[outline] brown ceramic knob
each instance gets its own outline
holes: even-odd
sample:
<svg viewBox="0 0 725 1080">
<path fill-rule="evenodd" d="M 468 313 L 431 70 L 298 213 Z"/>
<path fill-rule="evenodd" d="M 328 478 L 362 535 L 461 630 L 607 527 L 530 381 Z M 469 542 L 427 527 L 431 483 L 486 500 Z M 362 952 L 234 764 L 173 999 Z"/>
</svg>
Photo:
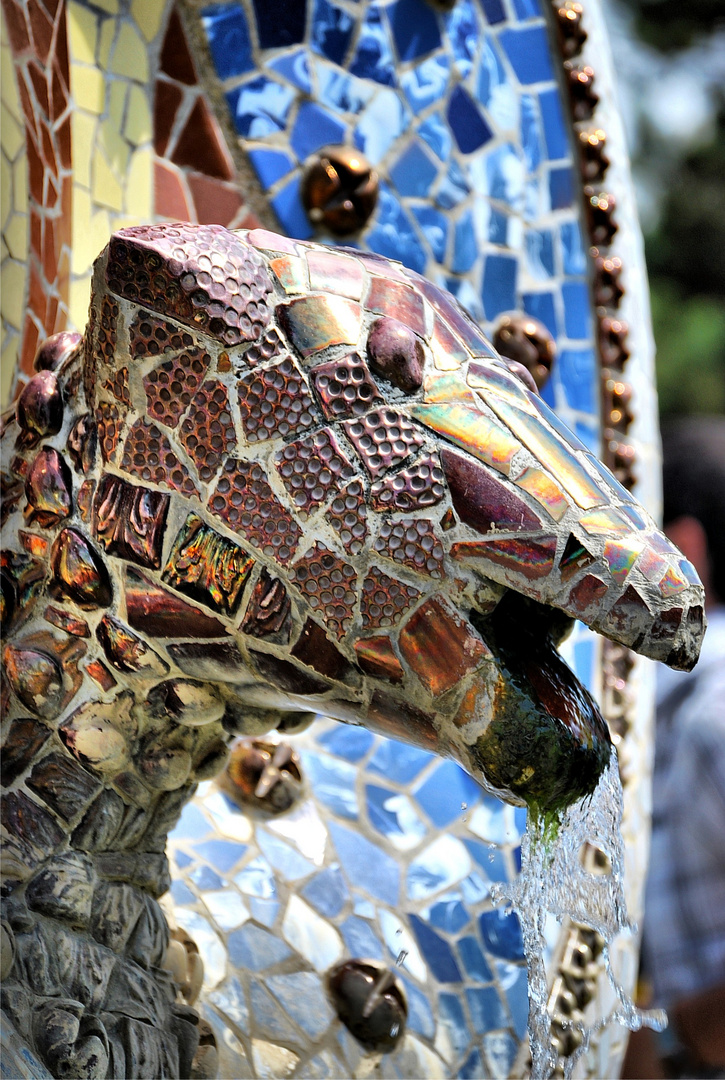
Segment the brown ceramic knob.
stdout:
<svg viewBox="0 0 725 1080">
<path fill-rule="evenodd" d="M 540 391 L 548 380 L 556 354 L 556 346 L 552 335 L 543 323 L 533 317 L 520 313 L 510 313 L 501 316 L 494 331 L 493 340 L 494 347 L 501 356 L 522 367 L 533 381 L 533 389 Z"/>
<path fill-rule="evenodd" d="M 564 64 L 573 117 L 575 121 L 581 121 L 590 120 L 599 101 L 599 97 L 594 90 L 594 83 L 595 77 L 593 69 L 588 66 L 578 66 L 569 61 Z"/>
<path fill-rule="evenodd" d="M 596 247 L 608 246 L 617 232 L 618 226 L 613 216 L 616 205 L 614 196 L 606 192 L 602 192 L 587 184 L 584 189 L 585 205 L 591 241 Z"/>
<path fill-rule="evenodd" d="M 568 59 L 578 55 L 587 39 L 587 35 L 582 25 L 583 11 L 582 4 L 575 0 L 564 0 L 554 4 L 554 9 L 561 50 L 564 57 Z"/>
<path fill-rule="evenodd" d="M 252 808 L 271 814 L 281 813 L 290 809 L 300 798 L 302 791 L 302 773 L 298 756 L 286 742 L 272 743 L 257 739 L 244 739 L 234 745 L 224 778 L 224 788 L 247 809 Z"/>
<path fill-rule="evenodd" d="M 25 445 L 34 445 L 40 438 L 57 434 L 61 429 L 63 418 L 63 404 L 60 390 L 55 373 L 48 371 L 40 371 L 31 378 L 21 393 L 17 403 L 17 420 L 22 431 L 21 440 Z"/>
<path fill-rule="evenodd" d="M 407 1016 L 407 1003 L 402 986 L 391 970 L 382 964 L 372 960 L 350 959 L 335 966 L 328 974 L 328 989 L 335 1009 L 339 1018 L 357 1040 L 369 1051 L 390 1052 L 395 1048 L 404 1033 Z"/>
<path fill-rule="evenodd" d="M 599 346 L 602 363 L 610 368 L 622 370 L 630 355 L 626 345 L 626 341 L 628 333 L 628 324 L 618 319 L 609 316 L 605 316 L 599 319 Z"/>
<path fill-rule="evenodd" d="M 597 307 L 614 308 L 618 307 L 624 294 L 624 289 L 620 283 L 620 277 L 622 270 L 622 260 L 617 256 L 602 256 L 595 246 L 590 252 L 594 262 L 594 279 L 593 283 L 594 301 Z"/>
<path fill-rule="evenodd" d="M 43 370 L 56 371 L 76 350 L 82 342 L 82 335 L 76 332 L 64 331 L 48 337 L 36 354 L 34 362 L 34 368 L 36 372 Z"/>
<path fill-rule="evenodd" d="M 602 180 L 610 162 L 604 151 L 606 142 L 605 132 L 599 128 L 581 130 L 578 136 L 581 172 L 583 179 L 587 182 L 596 182 Z"/>
<path fill-rule="evenodd" d="M 364 227 L 375 209 L 378 195 L 378 175 L 359 152 L 349 147 L 339 146 L 321 150 L 308 166 L 303 178 L 301 192 L 302 200 L 311 223 L 339 236 L 351 235 Z"/>
</svg>

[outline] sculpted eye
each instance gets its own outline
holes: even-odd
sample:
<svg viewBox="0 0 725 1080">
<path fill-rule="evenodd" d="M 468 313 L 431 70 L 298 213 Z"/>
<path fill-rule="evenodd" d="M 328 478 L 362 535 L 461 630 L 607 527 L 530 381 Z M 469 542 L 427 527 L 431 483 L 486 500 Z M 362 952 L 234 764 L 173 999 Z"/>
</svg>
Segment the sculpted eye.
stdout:
<svg viewBox="0 0 725 1080">
<path fill-rule="evenodd" d="M 423 380 L 424 351 L 421 341 L 409 327 L 395 319 L 384 317 L 373 322 L 368 338 L 367 349 L 370 367 L 373 372 L 407 393 L 412 393 L 419 389 Z"/>
</svg>

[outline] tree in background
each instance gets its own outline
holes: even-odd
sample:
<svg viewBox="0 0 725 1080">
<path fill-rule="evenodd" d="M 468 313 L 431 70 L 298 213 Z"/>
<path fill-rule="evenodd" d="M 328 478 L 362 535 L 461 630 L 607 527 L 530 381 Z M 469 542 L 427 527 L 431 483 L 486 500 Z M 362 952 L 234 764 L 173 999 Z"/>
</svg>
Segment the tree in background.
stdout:
<svg viewBox="0 0 725 1080">
<path fill-rule="evenodd" d="M 639 69 L 646 68 L 650 84 L 650 95 L 631 94 L 638 102 L 633 162 L 639 188 L 645 193 L 644 229 L 657 351 L 657 372 L 661 415 L 667 417 L 684 413 L 725 413 L 725 4 L 720 0 L 622 0 L 621 7 L 630 32 L 639 42 L 632 54 Z M 666 81 L 670 93 L 658 92 Z M 691 108 L 692 127 L 686 127 Z M 673 115 L 679 114 L 679 129 Z"/>
</svg>

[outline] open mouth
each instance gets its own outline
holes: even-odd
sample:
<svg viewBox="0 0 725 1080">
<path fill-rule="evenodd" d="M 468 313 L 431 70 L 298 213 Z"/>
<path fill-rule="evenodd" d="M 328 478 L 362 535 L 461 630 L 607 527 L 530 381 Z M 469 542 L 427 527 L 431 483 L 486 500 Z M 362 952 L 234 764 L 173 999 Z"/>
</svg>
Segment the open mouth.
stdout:
<svg viewBox="0 0 725 1080">
<path fill-rule="evenodd" d="M 471 620 L 493 654 L 499 671 L 491 705 L 492 719 L 483 732 L 469 748 L 472 767 L 482 771 L 491 784 L 510 793 L 536 811 L 552 813 L 593 792 L 610 756 L 611 744 L 608 728 L 595 701 L 564 661 L 556 648 L 570 630 L 574 620 L 560 612 L 509 590 L 488 617 L 472 611 Z"/>
</svg>

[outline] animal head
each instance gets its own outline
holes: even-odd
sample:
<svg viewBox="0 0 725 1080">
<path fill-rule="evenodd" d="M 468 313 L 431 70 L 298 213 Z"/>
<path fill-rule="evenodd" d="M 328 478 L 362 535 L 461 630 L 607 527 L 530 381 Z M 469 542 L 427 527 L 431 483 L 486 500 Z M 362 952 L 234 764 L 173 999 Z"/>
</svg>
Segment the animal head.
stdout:
<svg viewBox="0 0 725 1080">
<path fill-rule="evenodd" d="M 98 261 L 69 450 L 85 479 L 86 521 L 108 571 L 107 613 L 98 639 L 112 658 L 160 642 L 177 675 L 166 679 L 147 669 L 149 703 L 167 712 L 192 699 L 200 684 L 211 684 L 224 701 L 226 726 L 246 730 L 276 710 L 320 712 L 456 757 L 483 785 L 508 799 L 552 810 L 592 790 L 611 752 L 608 731 L 595 703 L 555 650 L 576 618 L 617 642 L 681 669 L 695 664 L 703 631 L 703 593 L 695 572 L 630 495 L 491 346 L 450 295 L 400 265 L 374 255 L 294 241 L 263 231 L 232 233 L 220 227 L 174 224 L 126 229 L 116 234 Z M 54 572 L 59 579 L 79 538 L 69 526 L 54 543 Z"/>
</svg>

